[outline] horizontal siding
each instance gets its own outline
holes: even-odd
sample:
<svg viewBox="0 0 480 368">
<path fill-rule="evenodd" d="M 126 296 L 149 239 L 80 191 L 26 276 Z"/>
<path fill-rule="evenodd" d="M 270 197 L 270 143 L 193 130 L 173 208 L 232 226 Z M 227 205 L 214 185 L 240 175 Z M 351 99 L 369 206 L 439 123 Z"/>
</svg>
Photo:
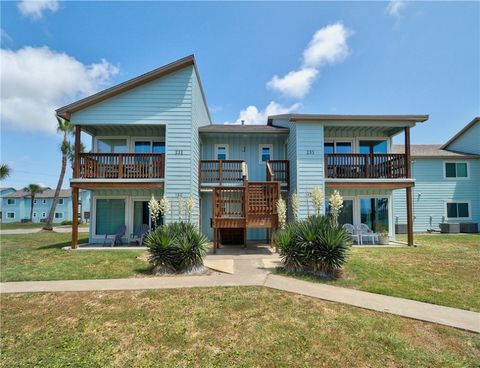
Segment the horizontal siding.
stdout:
<svg viewBox="0 0 480 368">
<path fill-rule="evenodd" d="M 467 131 L 458 138 L 451 144 L 449 145 L 448 149 L 454 151 L 469 153 L 474 154 L 480 154 L 480 122 L 477 122 Z"/>
<path fill-rule="evenodd" d="M 297 158 L 296 165 L 296 176 L 297 174 L 296 187 L 300 204 L 299 219 L 305 218 L 314 213 L 310 197 L 313 190 L 317 186 L 324 190 L 324 172 L 323 143 L 324 139 L 323 134 L 323 124 L 319 122 L 300 123 L 296 122 L 296 154 Z"/>
<path fill-rule="evenodd" d="M 413 190 L 414 224 L 414 231 L 423 232 L 429 229 L 438 229 L 441 222 L 451 222 L 458 223 L 458 220 L 454 220 L 446 221 L 445 202 L 450 201 L 470 201 L 471 205 L 470 209 L 473 222 L 480 223 L 480 192 L 478 189 L 480 186 L 480 159 L 469 160 L 470 170 L 470 179 L 466 180 L 444 180 L 444 160 L 440 159 L 420 159 L 416 158 L 412 166 L 412 175 L 416 180 L 416 184 Z M 405 189 L 394 190 L 394 217 L 396 222 L 402 224 L 406 224 L 406 212 Z"/>
</svg>

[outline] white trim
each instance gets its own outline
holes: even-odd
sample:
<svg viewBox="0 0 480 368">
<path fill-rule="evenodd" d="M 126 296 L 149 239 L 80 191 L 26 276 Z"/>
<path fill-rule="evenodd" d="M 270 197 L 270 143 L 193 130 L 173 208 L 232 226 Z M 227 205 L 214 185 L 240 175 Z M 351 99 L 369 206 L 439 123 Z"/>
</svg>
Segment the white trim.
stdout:
<svg viewBox="0 0 480 368">
<path fill-rule="evenodd" d="M 449 201 L 444 201 L 444 218 L 448 221 L 468 220 L 472 220 L 471 204 L 471 200 L 447 200 Z M 448 217 L 447 204 L 449 203 L 453 203 L 457 204 L 457 215 L 458 213 L 458 205 L 459 203 L 463 204 L 466 203 L 467 205 L 469 217 Z"/>
<path fill-rule="evenodd" d="M 164 178 L 150 179 L 81 179 L 75 178 L 77 179 L 71 179 L 70 182 L 73 183 L 151 183 L 164 182 Z"/>
<path fill-rule="evenodd" d="M 225 156 L 226 156 L 225 160 L 229 160 L 229 144 L 215 144 L 214 147 L 214 160 L 218 160 L 218 152 L 217 152 L 219 147 L 224 147 L 225 149 Z"/>
<path fill-rule="evenodd" d="M 470 180 L 470 163 L 469 161 L 461 160 L 444 160 L 443 163 L 443 179 L 446 180 L 450 181 L 455 180 Z M 456 164 L 461 163 L 462 163 L 466 164 L 467 170 L 467 176 L 465 177 L 457 177 L 459 176 L 451 177 L 447 177 L 446 174 L 446 164 L 449 163 L 454 163 L 455 165 L 455 175 L 457 175 L 457 168 Z"/>
<path fill-rule="evenodd" d="M 6 214 L 6 219 L 15 219 L 16 217 L 16 215 L 14 211 L 7 211 Z M 10 217 L 7 215 L 12 214 L 13 214 L 13 217 Z"/>
<path fill-rule="evenodd" d="M 270 152 L 269 154 L 270 156 L 269 160 L 273 160 L 273 144 L 269 144 L 271 143 L 267 144 L 259 144 L 258 146 L 259 152 L 258 150 L 259 158 L 259 164 L 266 164 L 266 161 L 263 161 L 262 158 L 262 150 L 264 147 L 268 147 Z"/>
<path fill-rule="evenodd" d="M 351 179 L 347 178 L 343 179 L 333 178 L 325 178 L 324 181 L 327 182 L 333 182 L 333 183 L 337 182 L 341 183 L 342 182 L 366 183 L 373 183 L 384 182 L 388 183 L 403 182 L 407 183 L 416 181 L 416 179 L 412 178 L 400 178 L 396 179 L 388 178 L 366 179 Z"/>
</svg>

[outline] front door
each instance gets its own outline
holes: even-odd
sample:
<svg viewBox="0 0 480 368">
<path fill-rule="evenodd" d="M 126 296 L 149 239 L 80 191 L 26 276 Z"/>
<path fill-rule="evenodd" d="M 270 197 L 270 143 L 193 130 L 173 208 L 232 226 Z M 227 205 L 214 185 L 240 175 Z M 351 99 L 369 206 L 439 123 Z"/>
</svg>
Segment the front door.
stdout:
<svg viewBox="0 0 480 368">
<path fill-rule="evenodd" d="M 152 225 L 148 207 L 148 201 L 139 200 L 135 200 L 133 206 L 133 228 L 132 230 L 136 233 L 138 229 L 140 229 L 141 225 L 144 224 L 149 225 L 150 228 L 154 228 L 159 225 L 162 224 L 163 220 L 161 216 L 157 220 L 154 227 Z"/>
</svg>

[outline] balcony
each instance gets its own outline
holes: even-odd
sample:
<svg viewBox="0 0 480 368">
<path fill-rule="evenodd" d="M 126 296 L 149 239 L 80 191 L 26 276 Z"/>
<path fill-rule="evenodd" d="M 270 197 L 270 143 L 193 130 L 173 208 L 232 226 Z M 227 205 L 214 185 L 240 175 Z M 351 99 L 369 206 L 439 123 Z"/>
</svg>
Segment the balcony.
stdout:
<svg viewBox="0 0 480 368">
<path fill-rule="evenodd" d="M 289 160 L 269 160 L 266 164 L 266 177 L 267 181 L 276 181 L 280 183 L 282 189 L 289 190 Z"/>
<path fill-rule="evenodd" d="M 406 154 L 389 154 L 325 154 L 325 177 L 339 179 L 391 179 L 408 178 L 408 163 Z"/>
<path fill-rule="evenodd" d="M 200 187 L 211 186 L 219 186 L 228 185 L 232 186 L 239 185 L 243 185 L 248 178 L 246 161 L 240 160 L 200 160 L 199 167 L 199 183 Z"/>
<path fill-rule="evenodd" d="M 78 153 L 79 161 L 78 166 L 75 171 L 74 179 L 164 179 L 165 158 L 165 154 L 135 153 Z"/>
</svg>

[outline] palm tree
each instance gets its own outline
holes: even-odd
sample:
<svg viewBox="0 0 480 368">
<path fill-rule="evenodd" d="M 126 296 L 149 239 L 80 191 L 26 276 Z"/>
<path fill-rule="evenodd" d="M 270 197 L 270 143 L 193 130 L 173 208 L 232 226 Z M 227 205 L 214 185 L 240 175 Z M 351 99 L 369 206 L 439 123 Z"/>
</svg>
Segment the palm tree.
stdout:
<svg viewBox="0 0 480 368">
<path fill-rule="evenodd" d="M 61 170 L 51 207 L 47 221 L 43 229 L 46 230 L 53 230 L 52 225 L 57 203 L 61 188 L 63 184 L 64 177 L 67 165 L 67 160 L 68 156 L 71 151 L 71 144 L 69 140 L 69 135 L 73 134 L 74 130 L 74 126 L 68 120 L 61 118 L 57 116 L 57 131 L 63 135 L 63 139 L 60 147 L 62 155 L 62 163 Z"/>
<path fill-rule="evenodd" d="M 31 199 L 30 221 L 31 222 L 33 222 L 33 214 L 34 202 L 36 195 L 41 193 L 43 192 L 43 188 L 40 185 L 36 184 L 30 184 L 22 190 L 24 190 L 26 192 L 30 193 Z"/>
<path fill-rule="evenodd" d="M 2 180 L 6 178 L 10 175 L 11 171 L 11 170 L 9 166 L 5 164 L 1 164 L 0 167 L 0 180 Z"/>
</svg>

